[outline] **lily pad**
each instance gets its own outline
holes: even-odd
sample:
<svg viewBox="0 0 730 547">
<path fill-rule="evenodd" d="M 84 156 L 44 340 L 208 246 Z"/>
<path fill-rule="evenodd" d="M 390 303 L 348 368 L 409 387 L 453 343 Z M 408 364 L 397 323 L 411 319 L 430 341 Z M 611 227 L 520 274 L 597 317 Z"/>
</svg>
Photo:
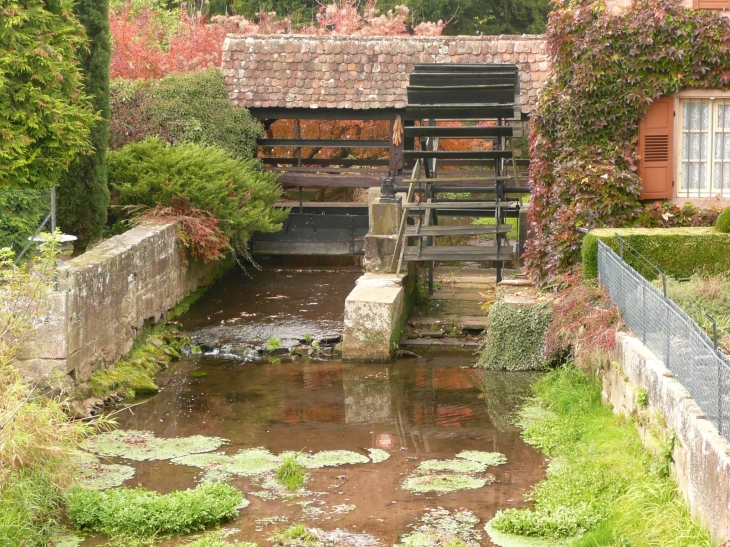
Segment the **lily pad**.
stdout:
<svg viewBox="0 0 730 547">
<path fill-rule="evenodd" d="M 463 460 L 426 460 L 418 464 L 417 471 L 421 473 L 436 472 L 463 473 L 463 474 L 478 473 L 486 471 L 487 465 L 475 461 Z"/>
<path fill-rule="evenodd" d="M 164 439 L 166 438 L 158 438 L 150 431 L 117 430 L 99 434 L 84 441 L 82 448 L 99 455 L 110 457 L 120 457 L 136 461 L 172 459 L 187 455 L 212 451 L 218 448 L 228 441 L 217 437 L 196 436 Z"/>
<path fill-rule="evenodd" d="M 381 449 L 371 449 L 367 449 L 370 460 L 374 463 L 380 463 L 389 459 L 391 454 L 386 451 Z"/>
<path fill-rule="evenodd" d="M 410 476 L 405 479 L 401 487 L 416 494 L 431 493 L 444 494 L 460 490 L 469 489 L 476 489 L 484 487 L 487 483 L 487 479 L 474 477 L 469 475 L 461 474 L 437 474 L 433 475 Z"/>
<path fill-rule="evenodd" d="M 81 487 L 96 490 L 102 490 L 114 487 L 120 486 L 126 481 L 132 478 L 135 473 L 135 469 L 131 466 L 115 464 L 103 464 L 96 462 L 85 463 L 80 466 L 81 473 L 77 481 Z"/>
<path fill-rule="evenodd" d="M 243 449 L 232 456 L 220 453 L 193 454 L 173 459 L 172 463 L 197 467 L 204 470 L 202 481 L 225 481 L 232 475 L 253 477 L 267 473 L 275 469 L 280 462 L 279 458 L 264 448 Z"/>
<path fill-rule="evenodd" d="M 369 463 L 370 459 L 363 455 L 355 452 L 344 450 L 329 450 L 319 452 L 312 455 L 293 452 L 286 452 L 279 455 L 283 459 L 290 456 L 296 456 L 297 462 L 305 468 L 310 469 L 316 469 L 324 467 L 363 463 Z"/>
<path fill-rule="evenodd" d="M 461 458 L 467 460 L 484 464 L 487 466 L 494 466 L 506 464 L 508 460 L 506 456 L 498 452 L 485 452 L 481 451 L 467 450 L 468 451 L 463 451 L 456 455 L 457 458 Z"/>
<path fill-rule="evenodd" d="M 480 520 L 474 513 L 465 509 L 450 511 L 440 507 L 428 509 L 412 532 L 401 536 L 395 547 L 437 547 L 445 545 L 460 545 L 464 547 L 477 547 L 481 545 L 482 534 L 476 527 Z"/>
</svg>

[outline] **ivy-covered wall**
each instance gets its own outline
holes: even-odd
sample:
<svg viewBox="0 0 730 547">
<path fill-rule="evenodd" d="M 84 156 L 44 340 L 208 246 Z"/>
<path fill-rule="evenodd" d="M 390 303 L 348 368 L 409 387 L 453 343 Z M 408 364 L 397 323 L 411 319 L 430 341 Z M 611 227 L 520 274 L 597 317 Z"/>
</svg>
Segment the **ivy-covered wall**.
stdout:
<svg viewBox="0 0 730 547">
<path fill-rule="evenodd" d="M 678 0 L 638 0 L 615 14 L 602 1 L 570 0 L 553 11 L 548 24 L 547 45 L 552 61 L 552 71 L 542 90 L 533 120 L 530 139 L 532 196 L 529 214 L 531 237 L 527 244 L 526 261 L 534 279 L 543 281 L 571 266 L 580 257 L 581 237 L 575 228 L 588 223 L 588 210 L 609 226 L 646 225 L 640 218 L 648 216 L 638 199 L 641 183 L 637 173 L 638 125 L 653 100 L 689 88 L 730 89 L 730 20 L 713 11 L 684 8 Z"/>
</svg>

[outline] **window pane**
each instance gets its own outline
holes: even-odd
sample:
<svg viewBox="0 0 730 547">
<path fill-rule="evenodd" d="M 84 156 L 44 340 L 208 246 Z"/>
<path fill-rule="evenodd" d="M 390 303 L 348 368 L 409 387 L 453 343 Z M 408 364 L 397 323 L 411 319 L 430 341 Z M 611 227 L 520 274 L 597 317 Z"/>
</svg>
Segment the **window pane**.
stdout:
<svg viewBox="0 0 730 547">
<path fill-rule="evenodd" d="M 730 163 L 726 162 L 719 162 L 715 163 L 713 187 L 717 189 L 730 189 Z"/>
<path fill-rule="evenodd" d="M 687 162 L 683 162 L 682 164 L 680 177 L 681 183 L 681 187 L 685 189 L 689 188 L 688 183 L 688 177 L 689 165 L 691 165 Z"/>
</svg>

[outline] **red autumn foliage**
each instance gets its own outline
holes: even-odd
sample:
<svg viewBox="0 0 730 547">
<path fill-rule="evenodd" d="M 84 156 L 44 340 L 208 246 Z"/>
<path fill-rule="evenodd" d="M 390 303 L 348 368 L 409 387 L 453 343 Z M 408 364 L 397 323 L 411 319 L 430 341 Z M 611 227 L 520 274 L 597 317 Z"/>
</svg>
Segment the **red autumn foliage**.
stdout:
<svg viewBox="0 0 730 547">
<path fill-rule="evenodd" d="M 171 206 L 163 206 L 159 204 L 154 208 L 137 207 L 134 211 L 128 211 L 134 215 L 133 224 L 139 224 L 144 222 L 163 223 L 175 222 L 177 226 L 177 238 L 180 244 L 190 252 L 192 256 L 201 259 L 206 263 L 223 257 L 222 251 L 229 248 L 229 238 L 219 229 L 219 220 L 215 218 L 209 213 L 191 205 L 187 199 L 177 197 L 173 197 Z"/>
<path fill-rule="evenodd" d="M 279 34 L 293 31 L 288 18 L 276 20 L 276 14 L 261 12 L 257 15 L 258 22 L 252 22 L 240 16 L 216 16 L 209 20 L 201 16 L 191 16 L 184 10 L 177 11 L 171 18 L 168 12 L 164 18 L 160 10 L 144 8 L 133 9 L 131 1 L 111 11 L 110 24 L 113 46 L 110 68 L 111 78 L 143 79 L 160 78 L 172 72 L 184 72 L 220 66 L 223 42 L 227 33 L 248 34 Z M 402 6 L 379 16 L 374 2 L 368 2 L 360 13 L 355 0 L 342 0 L 321 7 L 316 22 L 296 31 L 305 34 L 322 34 L 388 36 L 408 34 L 407 23 L 408 9 Z M 445 25 L 440 21 L 436 23 L 422 23 L 413 29 L 413 33 L 419 35 L 440 35 Z"/>
<path fill-rule="evenodd" d="M 558 359 L 569 359 L 586 369 L 593 369 L 604 364 L 611 356 L 615 347 L 616 332 L 622 324 L 617 309 L 602 287 L 583 282 L 581 267 L 575 267 L 572 271 L 554 278 L 550 286 L 556 293 L 552 304 L 553 318 L 546 336 L 546 355 Z"/>
</svg>

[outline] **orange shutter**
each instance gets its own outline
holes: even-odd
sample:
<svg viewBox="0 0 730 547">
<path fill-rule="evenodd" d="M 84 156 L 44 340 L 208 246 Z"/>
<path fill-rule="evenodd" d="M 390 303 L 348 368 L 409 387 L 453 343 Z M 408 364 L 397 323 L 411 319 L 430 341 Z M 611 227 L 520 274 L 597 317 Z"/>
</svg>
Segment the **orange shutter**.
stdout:
<svg viewBox="0 0 730 547">
<path fill-rule="evenodd" d="M 730 8 L 730 0 L 693 0 L 693 7 L 696 9 L 725 9 Z"/>
<path fill-rule="evenodd" d="M 673 148 L 674 112 L 674 97 L 662 97 L 651 104 L 644 119 L 639 122 L 639 175 L 643 183 L 640 199 L 673 199 L 674 173 Z"/>
</svg>

